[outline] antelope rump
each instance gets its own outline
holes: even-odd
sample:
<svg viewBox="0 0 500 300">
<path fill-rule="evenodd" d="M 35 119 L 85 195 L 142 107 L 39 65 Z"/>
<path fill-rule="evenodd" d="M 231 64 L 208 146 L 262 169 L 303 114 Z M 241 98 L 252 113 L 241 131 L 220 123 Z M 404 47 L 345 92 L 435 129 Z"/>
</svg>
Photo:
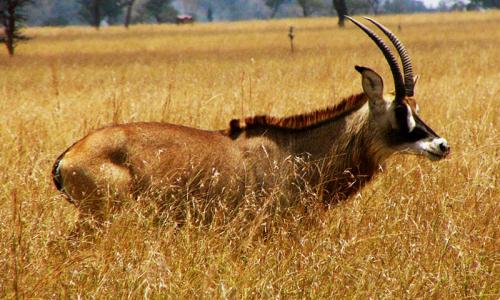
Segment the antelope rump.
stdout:
<svg viewBox="0 0 500 300">
<path fill-rule="evenodd" d="M 290 197 L 306 185 L 316 187 L 324 202 L 331 203 L 346 199 L 369 181 L 388 157 L 395 153 L 419 154 L 436 161 L 445 157 L 451 152 L 447 142 L 422 121 L 414 94 L 415 81 L 409 56 L 403 44 L 385 27 L 373 20 L 366 18 L 383 32 L 397 49 L 402 62 L 402 74 L 397 59 L 382 39 L 364 25 L 348 17 L 372 39 L 385 56 L 391 70 L 395 86 L 395 94 L 383 94 L 383 79 L 374 71 L 366 67 L 354 67 L 361 74 L 363 92 L 347 97 L 333 106 L 309 113 L 282 118 L 278 118 L 265 115 L 232 120 L 226 130 L 209 131 L 165 123 L 131 123 L 106 127 L 96 130 L 75 143 L 57 158 L 52 171 L 54 183 L 67 199 L 79 209 L 81 221 L 92 219 L 101 222 L 109 207 L 118 207 L 125 198 L 136 198 L 145 193 L 152 193 L 164 208 L 175 205 L 174 191 L 190 186 L 192 193 L 200 195 L 225 195 L 221 199 L 236 207 L 239 200 L 251 193 L 265 193 L 279 186 Z M 313 167 L 302 170 L 298 165 L 305 161 Z"/>
</svg>

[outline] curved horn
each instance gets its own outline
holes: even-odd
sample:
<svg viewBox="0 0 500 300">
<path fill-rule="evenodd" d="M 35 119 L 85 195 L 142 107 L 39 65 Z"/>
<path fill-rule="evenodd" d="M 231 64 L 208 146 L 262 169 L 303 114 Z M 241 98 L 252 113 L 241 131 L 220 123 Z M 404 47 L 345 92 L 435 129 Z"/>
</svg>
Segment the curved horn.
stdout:
<svg viewBox="0 0 500 300">
<path fill-rule="evenodd" d="M 406 93 L 406 96 L 414 96 L 414 86 L 413 73 L 411 61 L 408 52 L 403 44 L 389 29 L 368 17 L 362 17 L 364 18 L 372 23 L 380 29 L 388 37 L 395 47 L 400 55 L 403 66 L 404 76 L 404 81 Z"/>
<path fill-rule="evenodd" d="M 389 65 L 394 79 L 395 89 L 395 100 L 399 102 L 405 97 L 405 88 L 403 80 L 403 77 L 399 68 L 397 60 L 390 50 L 388 46 L 384 43 L 382 39 L 379 37 L 372 31 L 364 25 L 355 20 L 349 16 L 345 16 L 366 33 L 377 45 L 384 55 Z"/>
</svg>

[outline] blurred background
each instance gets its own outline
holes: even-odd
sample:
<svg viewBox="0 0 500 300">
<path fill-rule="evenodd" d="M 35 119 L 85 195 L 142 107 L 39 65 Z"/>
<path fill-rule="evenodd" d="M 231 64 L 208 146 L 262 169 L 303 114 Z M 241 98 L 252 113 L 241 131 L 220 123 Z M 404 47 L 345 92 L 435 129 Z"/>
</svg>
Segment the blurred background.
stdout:
<svg viewBox="0 0 500 300">
<path fill-rule="evenodd" d="M 318 16 L 335 16 L 341 14 L 374 14 L 412 13 L 417 12 L 480 10 L 500 7 L 500 0 L 32 0 L 25 7 L 26 22 L 28 26 L 59 26 L 88 24 L 95 26 L 103 26 L 115 24 L 154 23 L 174 23 L 178 15 L 186 15 L 191 16 L 198 22 L 247 20 L 254 19 L 288 18 Z"/>
</svg>

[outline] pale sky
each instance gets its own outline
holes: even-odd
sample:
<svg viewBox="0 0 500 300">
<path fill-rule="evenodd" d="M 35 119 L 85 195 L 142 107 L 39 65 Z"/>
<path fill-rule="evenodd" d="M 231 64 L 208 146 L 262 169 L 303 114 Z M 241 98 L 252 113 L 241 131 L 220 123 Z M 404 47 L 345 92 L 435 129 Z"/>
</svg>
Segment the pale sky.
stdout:
<svg viewBox="0 0 500 300">
<path fill-rule="evenodd" d="M 422 0 L 422 1 L 426 7 L 430 8 L 434 8 L 437 7 L 440 1 L 441 0 Z"/>
<path fill-rule="evenodd" d="M 440 1 L 441 0 L 420 0 L 423 1 L 424 5 L 429 8 L 436 8 L 438 5 Z M 465 3 L 469 3 L 471 1 L 467 0 L 460 0 Z M 454 2 L 449 0 L 448 0 L 444 0 L 449 3 L 450 2 Z"/>
</svg>

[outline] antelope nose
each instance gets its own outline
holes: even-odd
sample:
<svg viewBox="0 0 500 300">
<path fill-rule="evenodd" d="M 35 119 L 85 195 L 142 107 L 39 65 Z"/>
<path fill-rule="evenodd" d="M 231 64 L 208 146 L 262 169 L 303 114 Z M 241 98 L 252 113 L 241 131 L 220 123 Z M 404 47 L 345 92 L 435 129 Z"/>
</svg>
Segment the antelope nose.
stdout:
<svg viewBox="0 0 500 300">
<path fill-rule="evenodd" d="M 446 140 L 442 139 L 441 140 L 439 144 L 439 148 L 442 153 L 447 154 L 450 152 L 450 148 Z"/>
</svg>

